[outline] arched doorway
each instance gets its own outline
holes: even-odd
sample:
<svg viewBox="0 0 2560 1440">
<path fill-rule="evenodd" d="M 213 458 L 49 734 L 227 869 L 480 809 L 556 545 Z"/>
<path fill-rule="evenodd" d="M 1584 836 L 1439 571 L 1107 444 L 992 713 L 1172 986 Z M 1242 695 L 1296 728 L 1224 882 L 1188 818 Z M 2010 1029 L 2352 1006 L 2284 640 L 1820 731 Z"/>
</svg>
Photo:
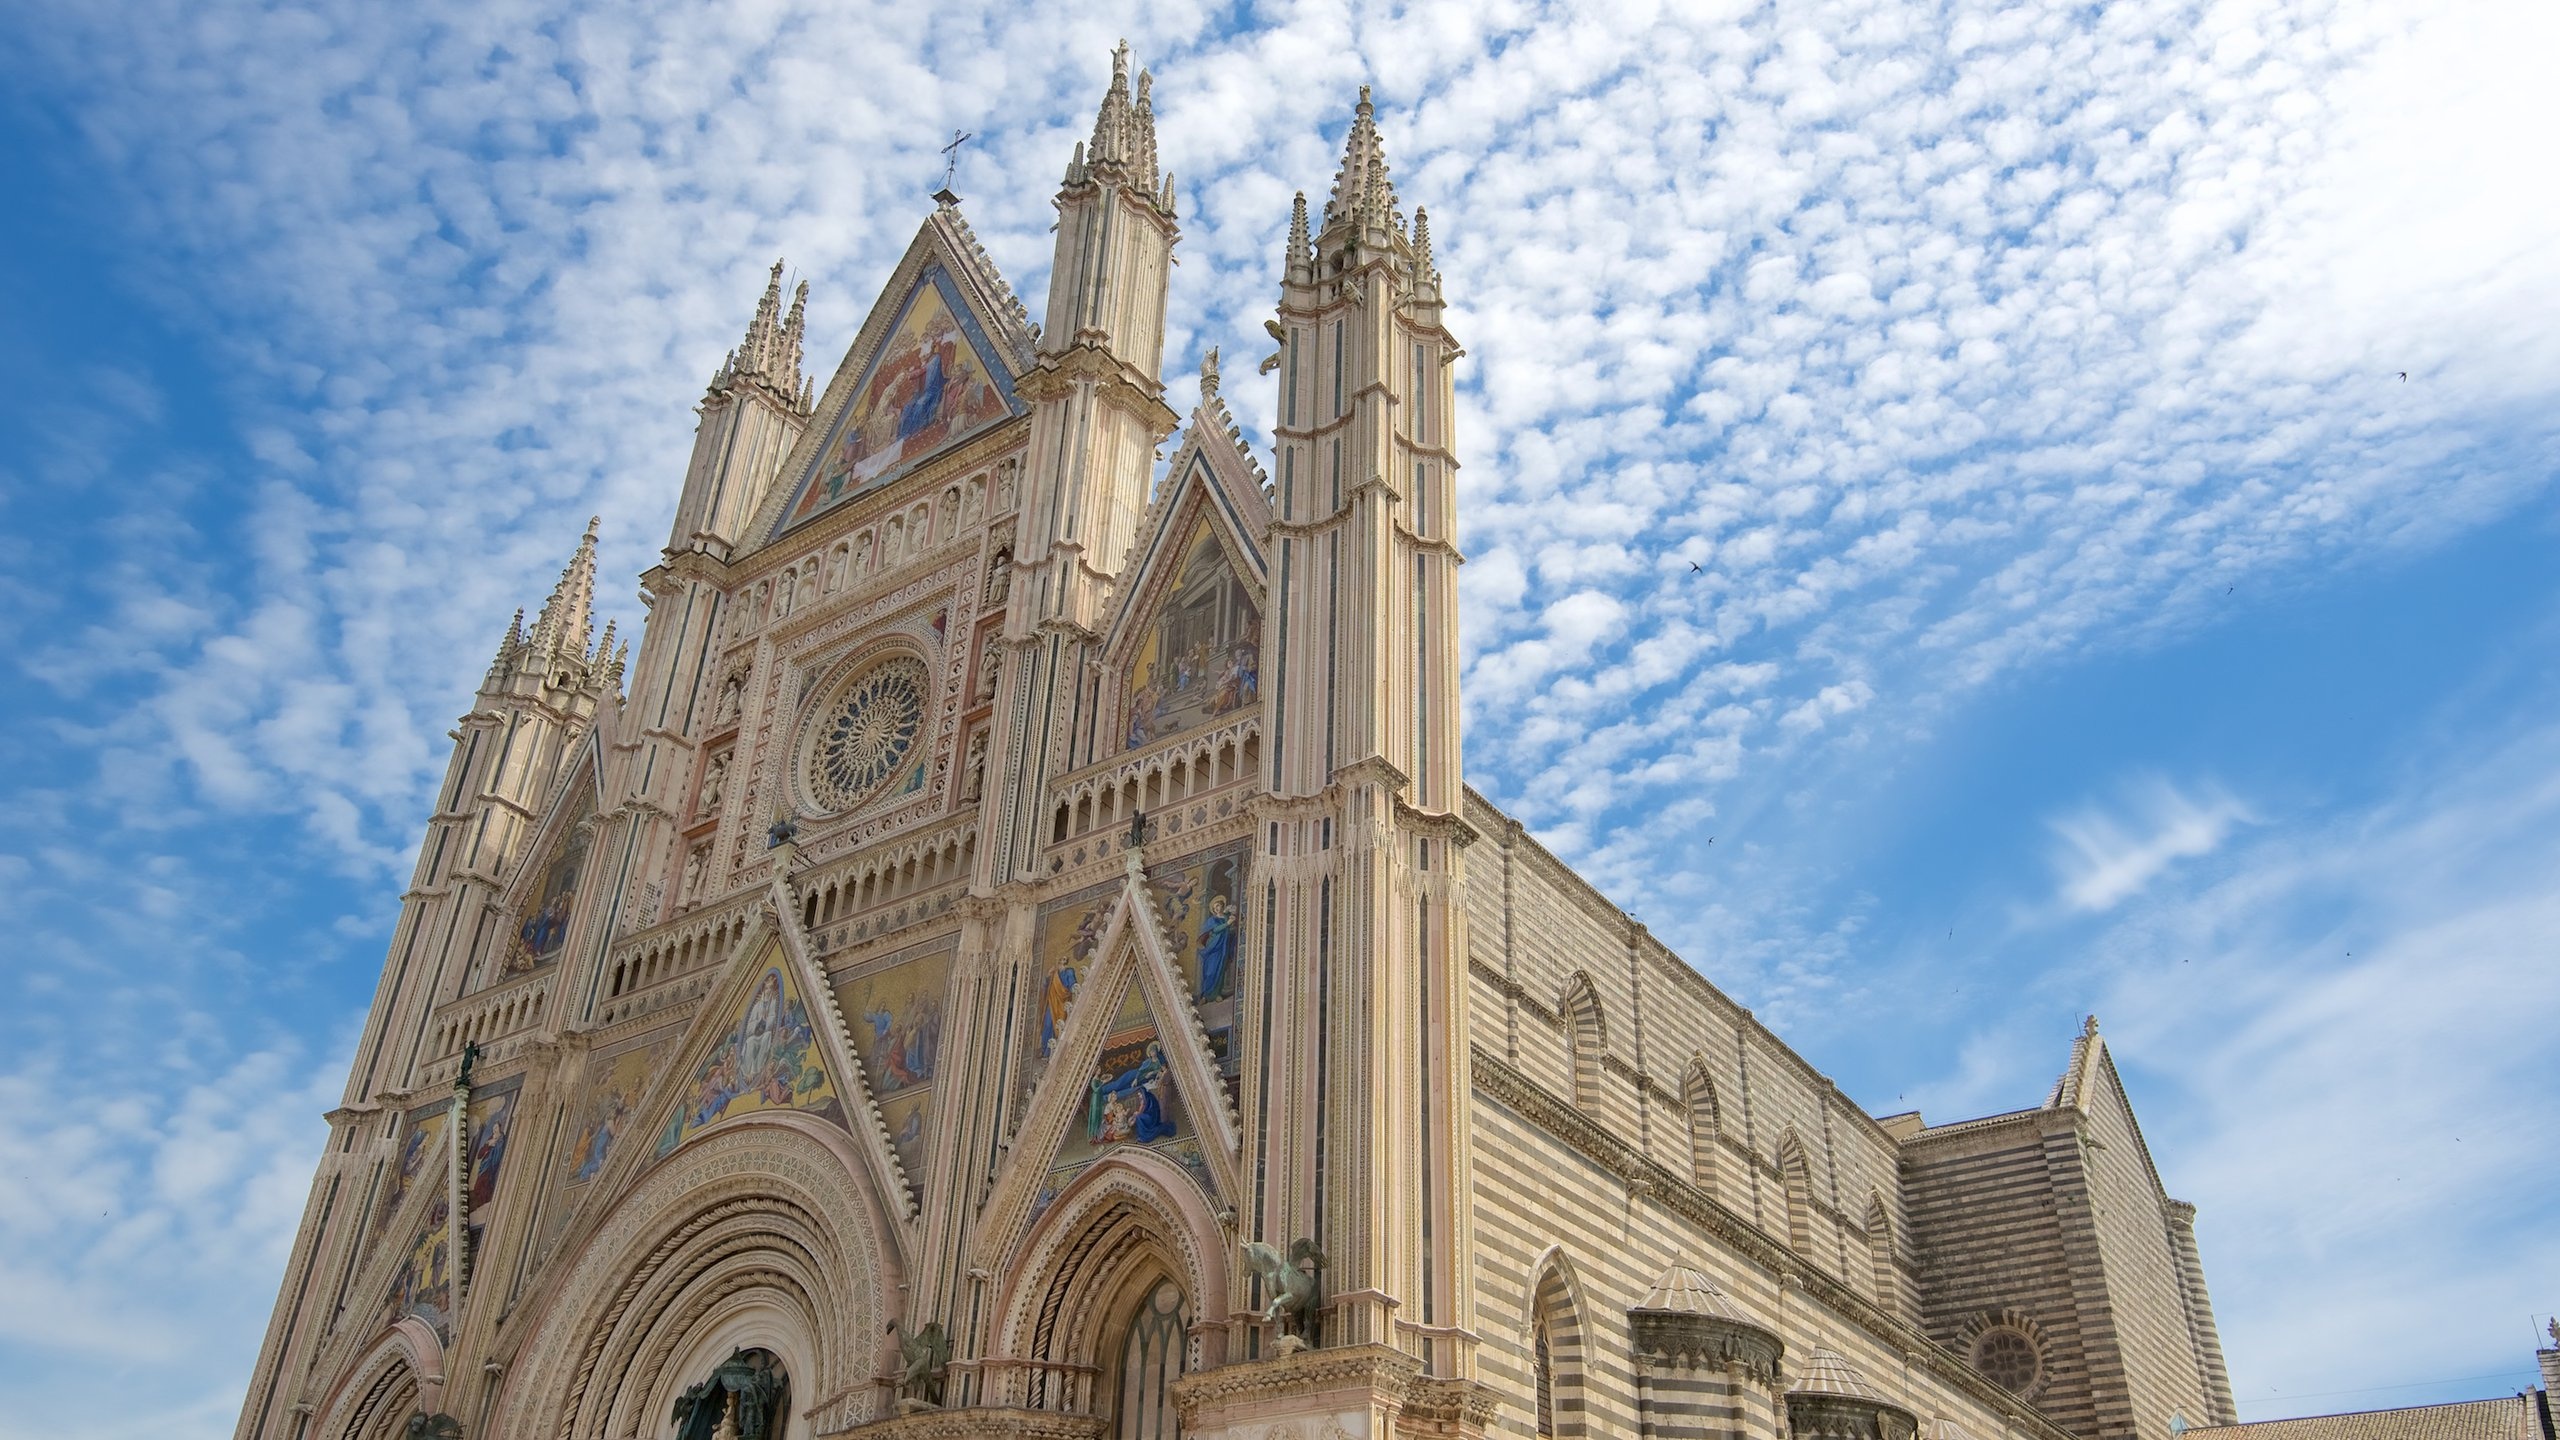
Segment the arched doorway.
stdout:
<svg viewBox="0 0 2560 1440">
<path fill-rule="evenodd" d="M 676 1440 L 794 1440 L 790 1435 L 791 1388 L 787 1367 L 772 1351 L 758 1347 L 737 1349 L 703 1380 L 692 1383 L 680 1394 L 673 1409 Z"/>
</svg>

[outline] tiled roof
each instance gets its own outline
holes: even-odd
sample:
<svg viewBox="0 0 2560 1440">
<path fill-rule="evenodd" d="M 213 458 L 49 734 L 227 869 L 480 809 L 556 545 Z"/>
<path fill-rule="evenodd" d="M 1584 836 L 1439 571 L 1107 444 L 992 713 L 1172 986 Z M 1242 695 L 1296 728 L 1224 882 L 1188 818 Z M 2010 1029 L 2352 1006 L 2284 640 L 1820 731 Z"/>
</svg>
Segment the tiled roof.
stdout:
<svg viewBox="0 0 2560 1440">
<path fill-rule="evenodd" d="M 1815 1394 L 1839 1395 L 1879 1403 L 1891 1403 L 1856 1371 L 1843 1356 L 1825 1347 L 1812 1346 L 1799 1376 L 1789 1393 L 1798 1395 Z"/>
<path fill-rule="evenodd" d="M 1739 1307 L 1710 1276 L 1692 1267 L 1676 1265 L 1664 1271 L 1635 1309 L 1680 1314 L 1702 1315 L 1757 1326 L 1761 1323 Z"/>
<path fill-rule="evenodd" d="M 2187 1429 L 2186 1440 L 2538 1440 L 2539 1427 L 2531 1421 L 2524 1396 L 2507 1396 L 2494 1399 Z"/>
</svg>

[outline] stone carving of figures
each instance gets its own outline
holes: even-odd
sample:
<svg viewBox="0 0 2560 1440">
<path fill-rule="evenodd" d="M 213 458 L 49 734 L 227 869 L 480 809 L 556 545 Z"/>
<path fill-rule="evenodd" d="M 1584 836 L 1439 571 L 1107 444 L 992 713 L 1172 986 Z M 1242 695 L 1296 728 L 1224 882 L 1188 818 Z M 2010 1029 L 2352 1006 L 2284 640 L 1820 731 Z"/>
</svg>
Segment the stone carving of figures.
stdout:
<svg viewBox="0 0 2560 1440">
<path fill-rule="evenodd" d="M 1000 643 L 992 637 L 986 641 L 981 654 L 981 666 L 977 697 L 981 702 L 993 699 L 997 688 L 1001 658 Z"/>
<path fill-rule="evenodd" d="M 961 519 L 964 524 L 976 520 L 982 512 L 985 486 L 985 477 L 979 476 L 970 479 L 962 493 Z"/>
<path fill-rule="evenodd" d="M 689 853 L 684 870 L 679 892 L 680 903 L 689 903 L 699 897 L 707 864 L 707 847 L 697 846 Z"/>
<path fill-rule="evenodd" d="M 813 556 L 800 580 L 798 596 L 795 602 L 795 608 L 806 608 L 818 595 L 818 564 Z"/>
<path fill-rule="evenodd" d="M 893 516 L 883 528 L 880 553 L 880 563 L 884 570 L 898 563 L 903 543 L 904 523 L 902 519 Z"/>
<path fill-rule="evenodd" d="M 987 736 L 982 731 L 972 737 L 967 753 L 961 797 L 964 801 L 978 801 L 983 793 L 984 773 L 987 757 Z"/>
<path fill-rule="evenodd" d="M 955 486 L 945 490 L 940 503 L 940 522 L 937 533 L 946 541 L 957 531 L 959 512 L 959 489 Z"/>
<path fill-rule="evenodd" d="M 767 612 L 772 600 L 770 581 L 758 584 L 751 607 L 753 618 L 762 618 Z"/>
<path fill-rule="evenodd" d="M 1004 604 L 1009 594 L 1012 553 L 1008 548 L 996 551 L 991 565 L 986 588 L 986 600 L 989 607 Z"/>
<path fill-rule="evenodd" d="M 996 506 L 998 512 L 1008 514 L 1014 510 L 1016 503 L 1015 475 L 1009 461 L 999 482 Z"/>
<path fill-rule="evenodd" d="M 829 593 L 842 589 L 846 576 L 847 550 L 840 545 L 832 552 L 824 588 Z"/>
<path fill-rule="evenodd" d="M 712 758 L 707 767 L 696 809 L 697 816 L 708 815 L 717 809 L 724 794 L 730 756 L 726 751 Z"/>
<path fill-rule="evenodd" d="M 733 673 L 724 680 L 715 709 L 714 723 L 726 722 L 736 717 L 741 702 L 743 685 L 741 676 Z"/>
<path fill-rule="evenodd" d="M 857 578 L 868 572 L 873 552 L 873 539 L 870 531 L 865 531 L 856 539 L 853 562 L 853 571 Z"/>
</svg>

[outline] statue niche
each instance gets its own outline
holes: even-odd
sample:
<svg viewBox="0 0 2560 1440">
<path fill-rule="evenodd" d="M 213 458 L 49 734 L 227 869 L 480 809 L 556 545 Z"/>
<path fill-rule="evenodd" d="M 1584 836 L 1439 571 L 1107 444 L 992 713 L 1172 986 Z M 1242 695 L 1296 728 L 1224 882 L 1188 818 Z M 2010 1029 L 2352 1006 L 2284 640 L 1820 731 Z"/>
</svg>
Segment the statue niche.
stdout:
<svg viewBox="0 0 2560 1440">
<path fill-rule="evenodd" d="M 733 1435 L 739 1440 L 781 1440 L 789 1418 L 789 1379 L 780 1362 L 769 1350 L 738 1349 L 714 1371 L 710 1378 L 687 1388 L 674 1405 L 675 1440 L 706 1440 Z"/>
</svg>

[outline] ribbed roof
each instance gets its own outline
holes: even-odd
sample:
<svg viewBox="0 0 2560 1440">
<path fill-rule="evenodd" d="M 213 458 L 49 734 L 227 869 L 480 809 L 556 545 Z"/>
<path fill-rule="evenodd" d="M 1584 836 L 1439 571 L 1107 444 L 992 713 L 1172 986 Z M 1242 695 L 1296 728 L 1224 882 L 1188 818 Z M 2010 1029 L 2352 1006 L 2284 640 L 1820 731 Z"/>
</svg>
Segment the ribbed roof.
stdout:
<svg viewBox="0 0 2560 1440">
<path fill-rule="evenodd" d="M 1741 1307 L 1705 1272 L 1688 1266 L 1674 1265 L 1657 1278 L 1635 1310 L 1708 1316 L 1757 1326 L 1761 1323 Z"/>
<path fill-rule="evenodd" d="M 1948 1417 L 1940 1416 L 1933 1418 L 1924 1425 L 1920 1432 L 1921 1440 L 1978 1440 L 1973 1434 Z"/>
<path fill-rule="evenodd" d="M 1810 1348 L 1799 1376 L 1788 1393 L 1836 1395 L 1889 1405 L 1894 1403 L 1877 1390 L 1839 1353 L 1818 1345 Z"/>
<path fill-rule="evenodd" d="M 2188 1440 L 2520 1440 L 2539 1431 L 2530 1419 L 2525 1396 L 2513 1395 L 2494 1399 L 2255 1422 L 2215 1427 L 2193 1427 L 2184 1432 Z"/>
</svg>

